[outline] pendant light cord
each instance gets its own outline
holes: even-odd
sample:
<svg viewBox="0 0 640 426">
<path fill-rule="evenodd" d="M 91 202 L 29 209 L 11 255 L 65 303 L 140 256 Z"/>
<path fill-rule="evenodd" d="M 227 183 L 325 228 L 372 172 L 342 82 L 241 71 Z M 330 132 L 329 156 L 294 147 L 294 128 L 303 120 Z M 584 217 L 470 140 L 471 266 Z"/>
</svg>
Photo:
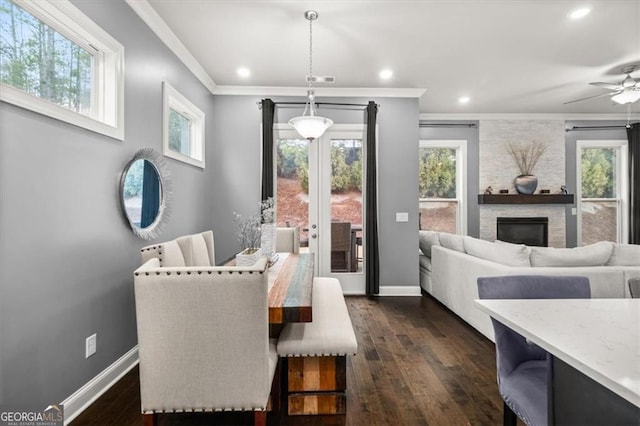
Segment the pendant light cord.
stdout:
<svg viewBox="0 0 640 426">
<path fill-rule="evenodd" d="M 309 89 L 312 89 L 313 72 L 312 71 L 312 47 L 313 49 L 312 43 L 313 39 L 312 32 L 313 19 L 309 19 L 309 23 L 310 27 L 309 32 Z"/>
</svg>

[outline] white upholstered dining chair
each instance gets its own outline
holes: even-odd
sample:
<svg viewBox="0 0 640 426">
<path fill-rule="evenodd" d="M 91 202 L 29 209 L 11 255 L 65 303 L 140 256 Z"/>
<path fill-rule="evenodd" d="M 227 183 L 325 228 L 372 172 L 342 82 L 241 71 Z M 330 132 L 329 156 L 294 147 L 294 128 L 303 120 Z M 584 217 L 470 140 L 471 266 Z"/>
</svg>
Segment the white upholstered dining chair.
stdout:
<svg viewBox="0 0 640 426">
<path fill-rule="evenodd" d="M 183 236 L 181 245 L 174 241 L 143 249 L 144 258 L 153 252 L 159 257 L 150 257 L 134 274 L 140 372 L 141 406 L 144 424 L 155 424 L 157 413 L 230 411 L 254 411 L 255 424 L 265 424 L 267 406 L 277 365 L 276 342 L 268 338 L 268 272 L 265 257 L 252 266 L 240 267 L 191 266 L 161 266 L 159 256 L 166 263 L 181 263 L 187 257 L 205 262 L 208 254 L 193 251 L 193 247 L 207 247 L 196 234 L 196 244 L 190 244 Z"/>
</svg>

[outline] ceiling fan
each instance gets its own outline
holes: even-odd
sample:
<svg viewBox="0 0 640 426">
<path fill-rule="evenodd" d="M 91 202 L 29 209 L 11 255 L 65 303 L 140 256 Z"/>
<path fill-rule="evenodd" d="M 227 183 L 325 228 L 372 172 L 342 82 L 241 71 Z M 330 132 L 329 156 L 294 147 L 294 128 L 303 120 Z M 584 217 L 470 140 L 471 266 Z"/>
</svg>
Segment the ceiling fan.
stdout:
<svg viewBox="0 0 640 426">
<path fill-rule="evenodd" d="M 588 83 L 591 85 L 604 88 L 610 90 L 610 92 L 566 102 L 563 104 L 569 104 L 577 102 L 601 97 L 610 96 L 613 101 L 619 104 L 630 104 L 640 100 L 640 78 L 635 78 L 631 77 L 631 73 L 639 69 L 640 69 L 640 66 L 636 65 L 632 65 L 622 68 L 621 70 L 626 76 L 623 81 L 617 84 L 616 83 L 594 82 Z"/>
</svg>

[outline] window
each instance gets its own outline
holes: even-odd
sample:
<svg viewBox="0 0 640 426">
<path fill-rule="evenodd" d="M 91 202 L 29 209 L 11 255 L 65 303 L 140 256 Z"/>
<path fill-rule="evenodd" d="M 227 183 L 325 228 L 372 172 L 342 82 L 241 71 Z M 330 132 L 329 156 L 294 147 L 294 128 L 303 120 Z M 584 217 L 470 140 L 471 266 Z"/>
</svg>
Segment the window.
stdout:
<svg viewBox="0 0 640 426">
<path fill-rule="evenodd" d="M 164 82 L 163 96 L 164 100 L 164 120 L 163 151 L 164 155 L 202 168 L 205 167 L 204 121 L 205 117 L 203 112 L 189 101 L 166 82 Z"/>
<path fill-rule="evenodd" d="M 53 118 L 122 140 L 124 136 L 124 85 L 123 79 L 124 47 L 66 0 L 50 1 L 25 0 L 21 1 L 0 0 L 0 96 L 2 100 Z"/>
<path fill-rule="evenodd" d="M 623 243 L 627 241 L 628 212 L 627 165 L 627 141 L 577 141 L 577 207 L 578 215 L 577 219 L 578 231 L 577 240 L 578 246 L 586 245 L 601 241 L 609 241 Z"/>
<path fill-rule="evenodd" d="M 422 140 L 419 145 L 419 225 L 421 229 L 461 234 L 466 235 L 466 190 L 465 183 L 466 141 L 428 141 Z"/>
</svg>

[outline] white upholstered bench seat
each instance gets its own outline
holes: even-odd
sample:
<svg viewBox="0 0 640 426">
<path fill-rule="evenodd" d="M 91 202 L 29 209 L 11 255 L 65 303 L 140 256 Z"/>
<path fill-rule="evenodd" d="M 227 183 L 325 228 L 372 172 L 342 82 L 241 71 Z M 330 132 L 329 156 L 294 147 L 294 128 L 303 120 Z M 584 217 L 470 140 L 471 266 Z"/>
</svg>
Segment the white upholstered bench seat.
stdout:
<svg viewBox="0 0 640 426">
<path fill-rule="evenodd" d="M 357 342 L 339 281 L 334 278 L 316 277 L 313 284 L 312 299 L 312 309 L 313 321 L 305 323 L 287 323 L 280 334 L 277 348 L 279 357 L 355 355 L 357 351 Z"/>
<path fill-rule="evenodd" d="M 357 354 L 357 342 L 340 283 L 336 278 L 314 278 L 312 297 L 312 322 L 300 323 L 289 323 L 285 325 L 280 335 L 277 348 L 278 355 L 286 360 L 287 378 L 287 406 L 289 415 L 346 414 L 346 356 Z"/>
</svg>

